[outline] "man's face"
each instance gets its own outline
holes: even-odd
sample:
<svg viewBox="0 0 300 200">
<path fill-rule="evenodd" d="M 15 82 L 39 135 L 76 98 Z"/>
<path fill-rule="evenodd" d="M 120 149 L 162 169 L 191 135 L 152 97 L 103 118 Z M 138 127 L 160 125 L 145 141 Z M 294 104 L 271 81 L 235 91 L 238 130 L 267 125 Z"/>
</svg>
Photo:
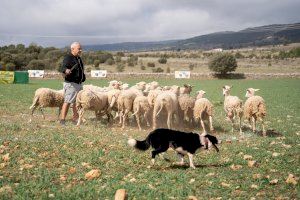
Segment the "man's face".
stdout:
<svg viewBox="0 0 300 200">
<path fill-rule="evenodd" d="M 71 50 L 73 55 L 76 56 L 80 55 L 82 51 L 81 46 L 82 45 L 75 45 Z"/>
</svg>

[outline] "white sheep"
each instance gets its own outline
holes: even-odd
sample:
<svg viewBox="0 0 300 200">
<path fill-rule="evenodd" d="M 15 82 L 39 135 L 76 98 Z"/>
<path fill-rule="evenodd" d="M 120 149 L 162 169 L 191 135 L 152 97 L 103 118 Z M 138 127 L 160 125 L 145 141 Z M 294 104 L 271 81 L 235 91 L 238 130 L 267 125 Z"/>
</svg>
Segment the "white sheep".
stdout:
<svg viewBox="0 0 300 200">
<path fill-rule="evenodd" d="M 153 111 L 153 129 L 156 129 L 157 127 L 157 117 L 163 109 L 167 112 L 167 125 L 170 130 L 172 127 L 172 121 L 175 113 L 176 114 L 178 119 L 178 106 L 179 108 L 178 101 L 179 88 L 178 85 L 176 90 L 174 87 L 172 91 L 165 91 L 157 96 L 155 100 Z"/>
<path fill-rule="evenodd" d="M 109 117 L 109 115 L 107 113 L 108 104 L 108 99 L 106 94 L 104 93 L 94 91 L 90 90 L 82 90 L 78 92 L 76 99 L 76 107 L 78 111 L 79 117 L 77 124 L 78 127 L 81 123 L 83 118 L 83 115 L 85 110 L 90 110 L 94 111 L 97 119 L 102 116 L 102 115 L 107 114 L 108 121 L 110 120 Z"/>
<path fill-rule="evenodd" d="M 123 90 L 120 94 L 117 100 L 118 109 L 119 123 L 122 127 L 124 130 L 125 126 L 125 125 L 129 112 L 132 112 L 133 108 L 133 103 L 136 97 L 139 96 L 143 96 L 143 92 L 140 90 L 133 88 L 131 88 L 127 90 Z"/>
<path fill-rule="evenodd" d="M 147 124 L 147 126 L 150 126 L 150 118 L 149 120 L 151 113 L 152 109 L 153 109 L 148 102 L 148 101 L 147 97 L 143 96 L 137 96 L 134 101 L 133 104 L 133 115 L 137 116 L 136 117 L 137 124 L 139 128 L 139 130 L 143 130 L 141 128 L 140 122 L 140 119 L 141 115 L 145 117 L 144 118 Z"/>
<path fill-rule="evenodd" d="M 193 125 L 194 118 L 193 117 L 193 111 L 195 103 L 195 98 L 190 96 L 191 95 L 185 94 L 183 94 L 178 97 L 179 107 L 179 117 L 181 124 L 181 125 L 186 121 L 190 124 L 188 125 Z"/>
<path fill-rule="evenodd" d="M 35 93 L 31 107 L 30 105 L 31 112 L 31 116 L 30 121 L 32 121 L 32 117 L 35 110 L 35 109 L 39 107 L 44 119 L 45 119 L 45 116 L 43 112 L 43 108 L 50 107 L 58 107 L 59 109 L 58 117 L 60 115 L 61 109 L 64 102 L 64 94 L 63 90 L 55 90 L 48 88 L 40 88 L 35 91 Z"/>
<path fill-rule="evenodd" d="M 204 120 L 209 120 L 209 123 L 210 131 L 214 131 L 213 125 L 212 124 L 213 106 L 211 102 L 206 98 L 203 97 L 206 92 L 202 90 L 201 90 L 197 92 L 198 94 L 196 98 L 194 109 L 194 117 L 195 121 L 198 121 L 200 118 L 200 123 L 203 129 L 203 134 L 207 134 L 207 133 L 203 119 Z"/>
<path fill-rule="evenodd" d="M 241 100 L 236 96 L 231 96 L 230 93 L 232 86 L 225 85 L 222 89 L 223 89 L 223 94 L 225 98 L 224 101 L 224 109 L 229 120 L 231 121 L 232 125 L 232 133 L 233 131 L 234 120 L 237 116 L 239 119 L 239 127 L 240 133 L 242 133 L 241 124 L 241 120 L 243 113 L 242 104 L 242 100 Z"/>
<path fill-rule="evenodd" d="M 248 88 L 245 95 L 248 99 L 246 101 L 244 105 L 244 116 L 249 122 L 249 124 L 251 119 L 252 121 L 252 129 L 254 133 L 256 130 L 256 122 L 258 118 L 261 122 L 262 126 L 262 132 L 265 137 L 266 135 L 266 133 L 264 125 L 264 117 L 265 117 L 267 113 L 266 111 L 266 107 L 264 99 L 262 97 L 255 95 L 254 96 L 255 91 L 259 91 L 259 89 L 249 88 Z"/>
</svg>

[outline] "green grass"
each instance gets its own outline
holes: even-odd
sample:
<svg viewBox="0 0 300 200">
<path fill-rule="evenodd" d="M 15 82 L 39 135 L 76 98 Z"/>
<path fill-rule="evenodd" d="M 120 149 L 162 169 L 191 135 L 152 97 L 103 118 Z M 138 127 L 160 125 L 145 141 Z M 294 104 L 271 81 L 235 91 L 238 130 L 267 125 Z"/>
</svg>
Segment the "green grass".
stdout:
<svg viewBox="0 0 300 200">
<path fill-rule="evenodd" d="M 290 173 L 300 178 L 299 164 L 300 124 L 300 79 L 250 80 L 173 80 L 162 79 L 157 81 L 163 85 L 183 84 L 185 82 L 195 85 L 193 93 L 201 88 L 207 92 L 207 97 L 214 103 L 215 109 L 214 124 L 217 131 L 217 137 L 223 140 L 219 154 L 213 151 L 198 153 L 195 157 L 194 162 L 197 168 L 196 170 L 178 166 L 170 162 L 158 159 L 156 165 L 150 168 L 150 151 L 144 152 L 138 152 L 128 147 L 126 142 L 129 136 L 139 139 L 144 138 L 150 130 L 138 131 L 136 127 L 129 126 L 124 132 L 117 126 L 108 127 L 104 124 L 93 120 L 94 116 L 92 112 L 85 113 L 88 119 L 87 123 L 78 128 L 68 122 L 66 127 L 61 127 L 56 120 L 56 109 L 49 108 L 45 110 L 46 120 L 43 120 L 40 113 L 36 112 L 33 123 L 29 123 L 29 110 L 35 89 L 42 87 L 58 89 L 63 86 L 60 80 L 32 80 L 26 85 L 0 85 L 0 146 L 0 199 L 47 199 L 54 196 L 54 199 L 112 199 L 116 190 L 124 187 L 129 195 L 129 199 L 187 199 L 189 195 L 195 196 L 199 199 L 221 198 L 226 199 L 249 199 L 253 197 L 260 199 L 273 199 L 286 197 L 290 199 L 299 199 L 299 185 L 287 184 L 285 181 Z M 238 96 L 244 100 L 245 90 L 249 87 L 261 89 L 257 94 L 263 96 L 267 104 L 267 129 L 273 129 L 281 133 L 283 137 L 271 137 L 263 138 L 246 130 L 242 138 L 237 132 L 230 133 L 230 124 L 224 121 L 223 100 L 221 89 L 224 84 L 233 85 L 232 94 Z M 85 179 L 85 174 L 92 169 L 99 169 L 101 173 L 100 177 L 90 181 Z M 258 167 L 250 168 L 243 158 L 246 154 L 251 156 L 259 163 Z M 97 85 L 107 85 L 107 80 L 88 80 L 88 82 Z M 166 154 L 172 161 L 176 161 L 175 153 L 171 151 Z M 10 161 L 4 162 L 2 157 L 9 152 Z M 127 80 L 122 80 L 132 84 L 141 80 L 135 79 Z M 241 165 L 241 169 L 233 170 L 231 165 Z M 271 185 L 270 181 L 275 179 L 279 180 L 277 184 Z M 257 185 L 257 189 L 250 188 L 252 184 Z M 252 176 L 256 174 L 260 174 L 259 179 Z M 275 151 L 280 156 L 273 156 Z M 77 169 L 71 173 L 70 168 Z M 66 180 L 59 178 L 65 176 Z"/>
</svg>

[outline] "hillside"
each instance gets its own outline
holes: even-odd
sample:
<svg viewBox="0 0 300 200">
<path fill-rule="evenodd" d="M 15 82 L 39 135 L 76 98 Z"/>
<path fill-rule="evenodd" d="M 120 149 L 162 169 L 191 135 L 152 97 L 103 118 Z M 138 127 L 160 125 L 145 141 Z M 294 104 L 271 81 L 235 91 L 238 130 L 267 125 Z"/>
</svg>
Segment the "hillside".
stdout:
<svg viewBox="0 0 300 200">
<path fill-rule="evenodd" d="M 290 43 L 300 42 L 300 23 L 295 23 L 293 24 L 276 24 L 258 27 L 248 28 L 237 32 L 231 31 L 214 33 L 181 40 L 160 41 L 154 42 L 130 42 L 110 44 L 92 45 L 87 45 L 85 48 L 88 50 L 95 50 L 118 51 L 140 51 L 163 50 L 171 50 L 202 49 L 206 50 L 216 48 L 230 49 L 235 48 L 269 45 L 285 44 Z"/>
</svg>

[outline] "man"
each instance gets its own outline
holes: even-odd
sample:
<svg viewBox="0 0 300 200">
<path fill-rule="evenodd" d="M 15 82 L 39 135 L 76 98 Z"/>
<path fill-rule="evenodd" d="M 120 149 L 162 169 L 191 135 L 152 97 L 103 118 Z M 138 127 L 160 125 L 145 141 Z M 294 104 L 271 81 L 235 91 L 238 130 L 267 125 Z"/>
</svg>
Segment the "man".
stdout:
<svg viewBox="0 0 300 200">
<path fill-rule="evenodd" d="M 65 120 L 71 103 L 72 105 L 73 103 L 73 122 L 76 122 L 78 118 L 78 114 L 75 103 L 76 98 L 77 94 L 81 89 L 82 91 L 82 84 L 85 80 L 86 78 L 84 72 L 84 68 L 82 60 L 80 57 L 80 55 L 82 51 L 80 43 L 76 42 L 75 42 L 71 44 L 71 50 L 70 54 L 66 55 L 64 58 L 62 66 L 62 73 L 64 73 L 64 79 L 65 79 L 63 84 L 64 94 L 64 103 L 62 107 L 61 114 L 60 123 L 65 126 Z"/>
</svg>

